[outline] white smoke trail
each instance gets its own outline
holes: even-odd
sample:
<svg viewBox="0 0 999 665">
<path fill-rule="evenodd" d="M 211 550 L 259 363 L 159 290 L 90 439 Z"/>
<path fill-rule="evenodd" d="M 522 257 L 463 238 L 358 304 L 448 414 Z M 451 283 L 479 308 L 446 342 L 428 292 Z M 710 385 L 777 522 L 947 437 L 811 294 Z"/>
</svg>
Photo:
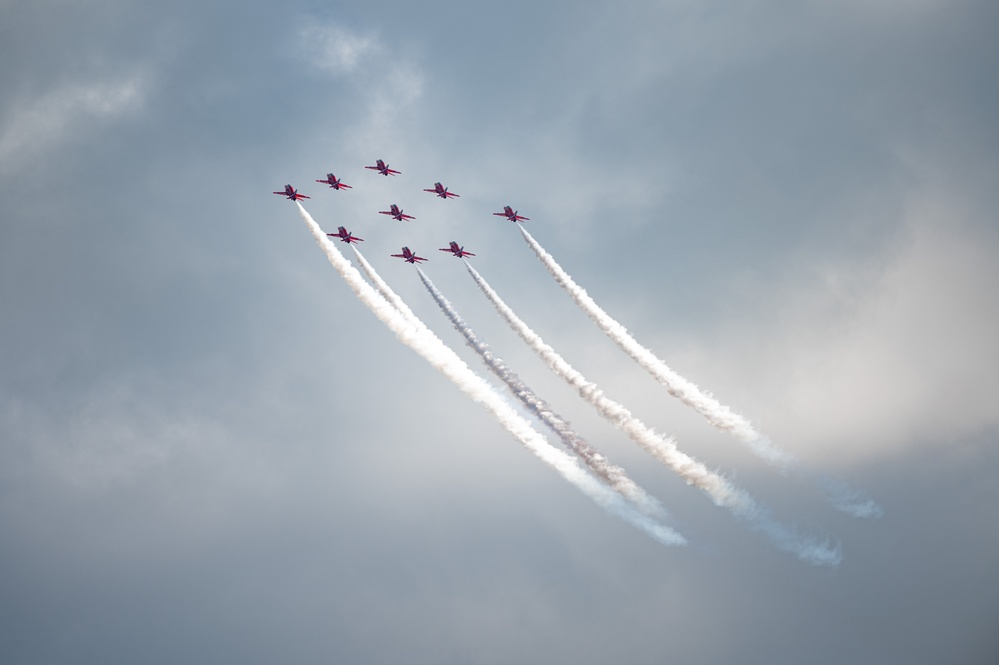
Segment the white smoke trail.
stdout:
<svg viewBox="0 0 999 665">
<path fill-rule="evenodd" d="M 423 271 L 417 267 L 419 276 L 435 301 L 459 333 L 463 335 L 469 347 L 476 351 L 490 370 L 506 384 L 509 389 L 525 406 L 560 438 L 567 447 L 578 455 L 592 472 L 620 494 L 631 501 L 648 516 L 665 517 L 665 512 L 659 502 L 648 494 L 626 475 L 623 469 L 608 462 L 606 458 L 585 441 L 566 420 L 552 410 L 549 404 L 534 393 L 506 363 L 489 349 L 487 344 L 480 339 Z"/>
<path fill-rule="evenodd" d="M 723 405 L 711 395 L 675 372 L 649 350 L 638 343 L 622 325 L 611 317 L 575 282 L 523 227 L 518 226 L 528 244 L 555 279 L 597 326 L 626 353 L 663 385 L 669 393 L 704 416 L 715 427 L 732 435 L 760 458 L 784 473 L 791 471 L 798 463 L 794 456 L 776 446 L 768 437 L 757 431 L 749 421 Z M 881 510 L 877 503 L 844 483 L 827 480 L 819 483 L 824 490 L 830 503 L 839 510 L 855 517 L 880 517 Z M 815 476 L 798 468 L 798 476 Z"/>
<path fill-rule="evenodd" d="M 478 272 L 466 260 L 465 265 L 475 282 L 510 326 L 551 369 L 571 386 L 608 421 L 686 481 L 704 491 L 716 505 L 728 509 L 734 516 L 747 522 L 749 526 L 770 536 L 777 546 L 813 563 L 836 564 L 839 559 L 839 553 L 823 544 L 807 539 L 772 520 L 768 511 L 760 507 L 749 494 L 732 486 L 728 480 L 711 471 L 701 463 L 678 449 L 672 437 L 664 437 L 647 426 L 624 406 L 606 397 L 596 384 L 588 380 L 570 364 L 514 313 Z"/>
<path fill-rule="evenodd" d="M 482 344 L 449 303 L 430 281 L 422 271 L 417 268 L 422 279 L 435 300 L 456 327 L 469 341 L 470 346 L 482 356 L 487 365 L 509 388 L 528 409 L 538 417 L 558 435 L 568 447 L 576 453 L 592 471 L 646 514 L 653 517 L 662 517 L 666 514 L 660 503 L 649 495 L 630 479 L 621 468 L 611 464 L 572 430 L 568 423 L 556 414 L 508 368 L 503 360 L 497 357 Z M 425 325 L 380 276 L 357 248 L 351 245 L 358 262 L 366 276 L 383 296 L 411 321 L 420 326 Z"/>
<path fill-rule="evenodd" d="M 757 455 L 780 468 L 784 468 L 794 459 L 791 455 L 775 446 L 752 426 L 750 422 L 702 391 L 694 384 L 676 373 L 650 351 L 638 343 L 623 326 L 611 317 L 580 287 L 573 280 L 523 227 L 519 226 L 521 232 L 529 245 L 556 280 L 598 327 L 622 349 L 666 387 L 669 393 L 700 413 L 717 428 L 730 433 L 736 438 L 750 446 Z"/>
<path fill-rule="evenodd" d="M 638 512 L 617 494 L 599 482 L 579 466 L 575 458 L 554 447 L 523 418 L 483 379 L 475 373 L 447 346 L 424 326 L 418 326 L 408 319 L 366 282 L 357 270 L 346 260 L 300 203 L 296 201 L 299 213 L 330 262 L 358 298 L 405 344 L 420 355 L 470 397 L 484 406 L 512 434 L 530 451 L 558 472 L 565 479 L 606 510 L 624 519 L 664 545 L 679 545 L 687 543 L 681 535 Z"/>
<path fill-rule="evenodd" d="M 400 297 L 391 288 L 380 276 L 360 252 L 358 248 L 351 244 L 352 249 L 358 262 L 366 276 L 376 288 L 378 292 L 411 322 L 418 326 L 426 327 L 423 323 Z"/>
</svg>

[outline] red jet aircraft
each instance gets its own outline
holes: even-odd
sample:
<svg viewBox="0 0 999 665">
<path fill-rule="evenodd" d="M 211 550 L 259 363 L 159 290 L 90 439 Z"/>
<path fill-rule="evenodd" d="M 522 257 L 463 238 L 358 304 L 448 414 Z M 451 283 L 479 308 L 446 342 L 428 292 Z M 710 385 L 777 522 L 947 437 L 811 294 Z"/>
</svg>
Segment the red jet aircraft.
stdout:
<svg viewBox="0 0 999 665">
<path fill-rule="evenodd" d="M 337 190 L 343 189 L 347 189 L 352 188 L 352 186 L 342 183 L 341 180 L 336 178 L 333 173 L 328 173 L 326 180 L 316 180 L 317 183 L 329 184 L 330 187 Z"/>
<path fill-rule="evenodd" d="M 296 201 L 297 200 L 311 198 L 308 196 L 300 194 L 289 184 L 287 184 L 284 191 L 272 192 L 275 194 L 284 195 L 290 200 Z"/>
<path fill-rule="evenodd" d="M 434 193 L 441 198 L 447 199 L 461 197 L 458 194 L 449 192 L 447 188 L 442 186 L 441 182 L 436 182 L 433 189 L 424 189 L 423 191 L 427 192 Z"/>
<path fill-rule="evenodd" d="M 449 248 L 441 248 L 439 251 L 451 252 L 455 257 L 462 258 L 465 256 L 475 256 L 475 254 L 464 250 L 463 247 L 459 247 L 456 241 L 451 241 Z"/>
<path fill-rule="evenodd" d="M 379 211 L 380 214 L 391 215 L 394 219 L 402 221 L 407 220 L 415 219 L 415 217 L 410 215 L 404 214 L 402 209 L 401 209 L 395 204 L 391 204 L 389 211 Z"/>
<path fill-rule="evenodd" d="M 365 166 L 366 169 L 377 170 L 381 174 L 386 176 L 400 174 L 400 171 L 388 168 L 388 164 L 386 164 L 382 159 L 378 159 L 375 166 Z"/>
<path fill-rule="evenodd" d="M 513 222 L 522 221 L 526 221 L 530 219 L 526 217 L 519 215 L 517 211 L 512 210 L 511 206 L 504 206 L 503 212 L 492 213 L 497 216 L 505 216 L 509 221 Z"/>
<path fill-rule="evenodd" d="M 337 238 L 346 243 L 360 242 L 364 240 L 354 236 L 342 226 L 338 226 L 338 233 L 329 233 L 325 235 Z"/>
<path fill-rule="evenodd" d="M 423 261 L 427 261 L 428 259 L 418 256 L 407 247 L 403 246 L 402 249 L 402 254 L 394 254 L 390 256 L 394 257 L 403 258 L 407 262 L 416 264 L 415 263 Z"/>
</svg>

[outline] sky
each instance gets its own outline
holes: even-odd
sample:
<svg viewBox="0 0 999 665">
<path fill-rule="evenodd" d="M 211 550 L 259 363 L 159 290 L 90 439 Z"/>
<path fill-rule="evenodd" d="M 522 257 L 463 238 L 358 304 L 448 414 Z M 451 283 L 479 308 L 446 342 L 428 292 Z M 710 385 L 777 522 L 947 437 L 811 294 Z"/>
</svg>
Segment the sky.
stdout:
<svg viewBox="0 0 999 665">
<path fill-rule="evenodd" d="M 990 664 L 999 661 L 999 446 L 999 53 L 996 3 L 970 0 L 552 2 L 177 2 L 0 0 L 0 598 L 0 660 L 13 663 L 547 663 Z M 389 256 L 405 245 L 429 259 L 421 268 L 482 340 L 583 437 L 657 501 L 686 545 L 665 545 L 578 490 L 391 331 L 347 288 L 291 202 L 273 194 L 288 182 L 310 197 L 303 205 L 327 233 L 346 225 L 368 261 L 429 329 L 502 395 L 503 388 L 443 316 L 410 265 Z M 840 553 L 834 566 L 806 562 L 712 501 L 603 420 L 508 328 L 457 260 L 437 250 L 453 239 L 476 255 L 468 260 L 522 319 L 606 394 L 754 500 L 777 522 Z M 506 204 L 530 218 L 524 226 L 594 300 L 669 367 L 745 418 L 797 461 L 782 473 L 674 397 L 604 335 L 557 284 L 511 223 L 493 214 Z M 882 517 L 862 520 L 837 511 L 822 496 L 822 479 L 847 483 L 878 503 Z M 555 446 L 559 439 L 506 396 L 504 400 Z M 386 178 L 363 168 L 381 157 L 402 174 Z M 315 182 L 330 171 L 354 188 L 337 192 Z M 445 201 L 422 191 L 438 180 L 461 197 Z M 403 223 L 378 214 L 393 202 L 417 219 Z"/>
</svg>

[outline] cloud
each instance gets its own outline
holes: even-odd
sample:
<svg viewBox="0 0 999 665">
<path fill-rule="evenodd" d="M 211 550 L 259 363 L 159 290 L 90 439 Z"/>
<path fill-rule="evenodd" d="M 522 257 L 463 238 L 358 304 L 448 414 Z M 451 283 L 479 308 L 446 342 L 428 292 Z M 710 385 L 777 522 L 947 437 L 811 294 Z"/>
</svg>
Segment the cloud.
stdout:
<svg viewBox="0 0 999 665">
<path fill-rule="evenodd" d="M 221 432 L 209 424 L 192 422 L 189 418 L 168 413 L 136 396 L 144 393 L 130 380 L 120 384 L 96 388 L 60 414 L 45 413 L 37 404 L 17 399 L 9 400 L 0 411 L 0 429 L 12 445 L 5 460 L 9 463 L 26 465 L 57 482 L 86 492 L 103 493 L 114 487 L 129 486 L 166 464 L 179 452 L 188 453 L 206 440 L 219 438 Z"/>
<path fill-rule="evenodd" d="M 115 80 L 67 84 L 35 97 L 15 103 L 9 112 L 0 132 L 0 161 L 7 163 L 49 151 L 66 140 L 70 135 L 82 133 L 89 121 L 107 122 L 141 109 L 148 95 L 149 84 L 145 72 L 137 72 Z"/>
<path fill-rule="evenodd" d="M 796 415 L 807 420 L 817 417 L 819 404 L 827 414 L 822 425 L 829 448 L 838 448 L 844 440 L 857 440 L 858 433 L 876 449 L 928 438 L 946 441 L 956 437 L 972 436 L 999 423 L 994 407 L 999 391 L 999 352 L 994 342 L 999 331 L 999 307 L 991 290 L 999 280 L 999 268 L 993 260 L 999 250 L 999 240 L 994 233 L 949 222 L 955 212 L 945 204 L 927 204 L 915 212 L 906 243 L 870 290 L 856 302 L 851 314 L 841 320 L 810 360 L 816 372 L 798 376 Z M 800 401 L 808 395 L 810 407 Z"/>
<path fill-rule="evenodd" d="M 299 34 L 300 48 L 304 59 L 316 68 L 336 74 L 350 74 L 365 60 L 377 54 L 382 50 L 374 37 L 355 34 L 337 25 L 318 25 L 310 24 L 302 29 Z"/>
<path fill-rule="evenodd" d="M 828 458 L 827 462 L 844 465 L 896 453 L 907 447 L 972 438 L 999 425 L 995 404 L 999 394 L 999 303 L 991 292 L 999 279 L 999 235 L 954 198 L 936 192 L 912 197 L 902 218 L 904 226 L 885 248 L 869 257 L 810 258 L 810 266 L 791 269 L 787 283 L 777 286 L 764 309 L 774 307 L 771 324 L 760 318 L 730 326 L 743 338 L 722 343 L 713 353 L 701 349 L 677 361 L 681 365 L 710 361 L 739 374 L 742 385 L 756 385 L 758 404 L 749 411 L 775 440 L 792 450 Z M 748 291 L 767 287 L 756 284 L 743 287 Z M 764 303 L 757 292 L 754 302 Z M 748 348 L 755 353 L 740 355 Z"/>
<path fill-rule="evenodd" d="M 337 97 L 349 101 L 345 113 L 339 116 L 336 123 L 326 123 L 330 139 L 349 148 L 358 155 L 367 155 L 392 145 L 396 159 L 406 151 L 402 148 L 413 131 L 403 121 L 413 121 L 414 105 L 423 97 L 425 77 L 418 60 L 381 41 L 376 34 L 361 34 L 336 23 L 308 17 L 309 23 L 297 32 L 296 57 L 305 66 L 335 79 L 340 86 Z"/>
</svg>

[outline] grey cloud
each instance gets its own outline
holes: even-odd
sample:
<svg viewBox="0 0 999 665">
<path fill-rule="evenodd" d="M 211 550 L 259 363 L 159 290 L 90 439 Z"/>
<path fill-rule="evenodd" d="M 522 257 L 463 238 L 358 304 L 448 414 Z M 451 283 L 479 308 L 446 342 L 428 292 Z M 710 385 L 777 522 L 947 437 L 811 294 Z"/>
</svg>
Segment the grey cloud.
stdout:
<svg viewBox="0 0 999 665">
<path fill-rule="evenodd" d="M 27 137 L 44 100 L 70 99 L 51 142 L 9 143 L 0 196 L 0 655 L 9 662 L 330 662 L 577 662 L 993 663 L 996 655 L 995 526 L 994 309 L 996 134 L 994 8 L 988 3 L 755 5 L 684 3 L 415 3 L 248 5 L 217 3 L 27 3 L 3 8 L 0 78 L 0 136 Z M 780 518 L 840 539 L 845 560 L 835 573 L 804 566 L 741 526 L 596 419 L 507 330 L 456 261 L 434 256 L 425 270 L 518 373 L 667 507 L 692 545 L 670 551 L 598 509 L 523 450 L 490 417 L 401 345 L 355 299 L 332 271 L 288 203 L 269 193 L 288 181 L 310 196 L 308 210 L 329 231 L 342 223 L 365 239 L 364 255 L 441 337 L 472 361 L 407 266 L 387 257 L 404 244 L 430 254 L 453 238 L 475 253 L 475 266 L 531 326 L 614 398 L 774 508 Z M 607 343 L 550 279 L 508 223 L 490 215 L 508 203 L 532 218 L 529 229 L 595 299 L 675 368 L 748 417 L 794 454 L 869 491 L 886 509 L 881 521 L 850 520 L 826 507 L 815 489 L 765 468 L 672 399 Z M 356 189 L 333 193 L 312 182 L 332 169 Z M 376 215 L 393 201 L 418 217 L 408 226 Z M 381 179 L 362 168 L 381 156 L 404 174 Z M 438 179 L 463 198 L 444 202 L 420 191 Z M 303 28 L 323 37 L 303 54 Z"/>
</svg>

